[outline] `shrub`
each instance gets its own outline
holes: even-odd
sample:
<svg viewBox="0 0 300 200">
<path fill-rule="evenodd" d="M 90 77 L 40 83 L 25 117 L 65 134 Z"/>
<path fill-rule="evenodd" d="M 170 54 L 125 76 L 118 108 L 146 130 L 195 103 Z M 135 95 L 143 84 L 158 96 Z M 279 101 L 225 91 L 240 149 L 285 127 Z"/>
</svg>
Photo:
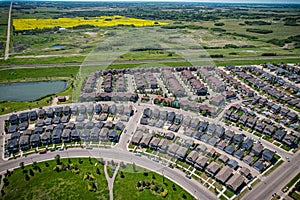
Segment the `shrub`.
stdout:
<svg viewBox="0 0 300 200">
<path fill-rule="evenodd" d="M 222 22 L 218 22 L 218 23 L 213 24 L 216 26 L 222 26 L 226 25 Z"/>
<path fill-rule="evenodd" d="M 250 25 L 271 25 L 271 23 L 270 22 L 260 21 L 245 21 L 245 24 Z"/>
<path fill-rule="evenodd" d="M 228 48 L 238 48 L 238 46 L 233 44 L 226 44 L 223 48 L 227 49 Z"/>
<path fill-rule="evenodd" d="M 168 194 L 168 190 L 166 189 L 164 189 L 162 193 L 161 191 L 161 196 L 164 197 L 166 197 Z"/>
<path fill-rule="evenodd" d="M 221 32 L 226 32 L 226 30 L 221 28 L 211 28 L 212 31 Z"/>
<path fill-rule="evenodd" d="M 268 34 L 274 32 L 272 30 L 258 29 L 252 28 L 246 29 L 247 32 L 251 32 L 261 34 Z"/>
<path fill-rule="evenodd" d="M 209 56 L 212 58 L 223 58 L 223 54 L 213 54 Z"/>
<path fill-rule="evenodd" d="M 274 53 L 270 52 L 271 53 L 263 53 L 260 55 L 265 56 L 276 56 L 278 54 Z"/>
</svg>

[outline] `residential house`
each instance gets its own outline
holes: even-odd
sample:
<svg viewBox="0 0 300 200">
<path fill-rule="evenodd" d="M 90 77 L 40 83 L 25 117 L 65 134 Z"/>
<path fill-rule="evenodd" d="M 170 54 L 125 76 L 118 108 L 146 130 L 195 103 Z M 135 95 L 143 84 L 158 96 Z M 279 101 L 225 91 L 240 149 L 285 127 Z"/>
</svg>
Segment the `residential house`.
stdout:
<svg viewBox="0 0 300 200">
<path fill-rule="evenodd" d="M 52 135 L 52 143 L 55 144 L 60 143 L 61 142 L 61 138 L 62 130 L 60 129 L 54 129 Z"/>
<path fill-rule="evenodd" d="M 191 151 L 188 155 L 186 159 L 187 162 L 191 164 L 194 164 L 199 156 L 199 153 L 196 151 Z"/>
<path fill-rule="evenodd" d="M 240 149 L 239 149 L 234 153 L 234 157 L 235 157 L 240 160 L 244 157 L 244 152 Z"/>
<path fill-rule="evenodd" d="M 275 127 L 271 125 L 267 125 L 264 129 L 263 132 L 263 134 L 272 135 L 273 135 L 274 131 L 275 133 L 276 128 Z"/>
<path fill-rule="evenodd" d="M 214 148 L 210 148 L 206 150 L 206 154 L 211 157 L 215 157 L 216 152 Z"/>
<path fill-rule="evenodd" d="M 268 162 L 272 160 L 275 154 L 275 152 L 268 149 L 265 149 L 262 153 L 262 157 L 265 161 L 269 161 Z"/>
<path fill-rule="evenodd" d="M 260 156 L 262 152 L 264 147 L 263 146 L 261 143 L 256 143 L 252 148 L 251 152 L 256 156 Z"/>
<path fill-rule="evenodd" d="M 293 147 L 295 145 L 296 141 L 296 139 L 297 137 L 291 134 L 286 134 L 283 139 L 282 142 L 291 147 Z"/>
<path fill-rule="evenodd" d="M 287 133 L 287 131 L 283 130 L 279 129 L 281 130 L 278 130 L 274 133 L 273 138 L 279 141 L 283 141 L 282 140 L 285 136 Z"/>
<path fill-rule="evenodd" d="M 40 138 L 42 145 L 49 145 L 51 142 L 51 136 L 49 132 L 43 132 L 45 133 L 41 134 Z"/>
<path fill-rule="evenodd" d="M 119 140 L 119 138 L 118 131 L 113 129 L 111 130 L 109 130 L 108 136 L 108 140 L 111 142 L 118 142 Z"/>
<path fill-rule="evenodd" d="M 253 139 L 249 138 L 247 138 L 243 141 L 242 145 L 242 149 L 246 150 L 246 151 L 250 150 L 253 145 L 254 142 Z"/>
<path fill-rule="evenodd" d="M 241 175 L 242 175 L 248 179 L 250 179 L 248 180 L 252 179 L 252 175 L 250 169 L 249 169 L 246 167 L 242 167 L 239 171 Z"/>
<path fill-rule="evenodd" d="M 209 126 L 209 123 L 206 121 L 201 121 L 199 125 L 199 129 L 198 130 L 202 132 L 205 132 L 206 131 L 208 126 Z"/>
<path fill-rule="evenodd" d="M 233 170 L 229 167 L 228 166 L 224 166 L 216 175 L 215 177 L 216 179 L 217 180 L 223 184 L 226 183 L 226 182 L 232 174 Z"/>
<path fill-rule="evenodd" d="M 225 152 L 231 155 L 232 155 L 235 150 L 234 146 L 230 145 L 225 148 Z"/>
<path fill-rule="evenodd" d="M 236 173 L 227 181 L 226 186 L 229 187 L 232 191 L 236 192 L 241 188 L 242 188 L 243 183 L 244 185 L 244 180 L 245 180 L 243 176 L 237 173 Z"/>
<path fill-rule="evenodd" d="M 153 137 L 150 142 L 150 143 L 149 147 L 154 150 L 156 150 L 160 142 L 160 139 L 156 137 Z"/>
<path fill-rule="evenodd" d="M 167 134 L 166 132 L 164 137 L 169 140 L 173 140 L 175 136 L 175 134 L 171 132 L 167 132 Z"/>
<path fill-rule="evenodd" d="M 213 161 L 207 166 L 206 171 L 206 172 L 213 176 L 214 176 L 218 173 L 220 169 L 220 165 Z"/>
<path fill-rule="evenodd" d="M 15 153 L 19 151 L 19 144 L 18 139 L 9 139 L 7 142 L 7 149 L 10 154 L 11 154 Z"/>
<path fill-rule="evenodd" d="M 224 134 L 224 138 L 228 140 L 229 141 L 231 141 L 234 136 L 235 135 L 233 131 L 228 129 L 229 130 L 226 130 Z"/>
<path fill-rule="evenodd" d="M 248 155 L 247 155 L 243 158 L 243 162 L 249 165 L 252 165 L 254 161 L 254 158 L 252 156 Z"/>
<path fill-rule="evenodd" d="M 262 172 L 265 166 L 263 161 L 259 160 L 255 162 L 253 167 L 255 167 L 253 168 L 260 172 Z"/>
<path fill-rule="evenodd" d="M 176 156 L 179 160 L 184 161 L 186 157 L 187 152 L 187 148 L 185 147 L 180 146 L 176 152 Z"/>
<path fill-rule="evenodd" d="M 62 142 L 66 143 L 71 141 L 71 136 L 70 138 L 71 130 L 69 129 L 64 129 L 62 133 L 61 138 Z"/>
<path fill-rule="evenodd" d="M 101 130 L 99 129 L 101 128 L 99 128 L 95 126 L 95 127 L 91 129 L 90 136 L 90 140 L 94 142 L 99 142 L 99 134 Z"/>
<path fill-rule="evenodd" d="M 235 134 L 233 138 L 233 142 L 236 146 L 237 145 L 243 142 L 243 140 L 245 137 L 245 135 L 243 134 Z"/>
<path fill-rule="evenodd" d="M 168 148 L 167 153 L 169 154 L 167 155 L 174 156 L 175 156 L 177 151 L 178 150 L 180 146 L 178 144 L 172 143 Z"/>
<path fill-rule="evenodd" d="M 30 143 L 29 138 L 30 140 L 30 135 L 27 135 L 23 134 L 22 136 L 21 134 L 19 141 L 20 149 L 23 151 L 25 151 L 29 149 L 30 147 Z"/>
<path fill-rule="evenodd" d="M 71 131 L 71 139 L 73 142 L 77 142 L 80 141 L 80 132 L 76 129 L 75 129 Z"/>
<path fill-rule="evenodd" d="M 168 145 L 168 141 L 165 139 L 161 139 L 158 145 L 158 149 L 160 152 L 165 153 L 167 151 Z"/>
<path fill-rule="evenodd" d="M 220 161 L 224 163 L 227 163 L 229 159 L 225 154 L 221 154 L 218 159 Z"/>
<path fill-rule="evenodd" d="M 200 170 L 204 169 L 205 168 L 207 164 L 209 159 L 206 157 L 202 155 L 199 155 L 195 162 L 194 167 Z"/>
<path fill-rule="evenodd" d="M 238 167 L 238 162 L 236 160 L 232 159 L 230 159 L 227 164 L 228 166 L 234 169 L 237 169 Z"/>
<path fill-rule="evenodd" d="M 104 142 L 108 141 L 108 137 L 109 129 L 105 127 L 101 129 L 99 135 L 99 137 L 100 141 Z"/>
</svg>

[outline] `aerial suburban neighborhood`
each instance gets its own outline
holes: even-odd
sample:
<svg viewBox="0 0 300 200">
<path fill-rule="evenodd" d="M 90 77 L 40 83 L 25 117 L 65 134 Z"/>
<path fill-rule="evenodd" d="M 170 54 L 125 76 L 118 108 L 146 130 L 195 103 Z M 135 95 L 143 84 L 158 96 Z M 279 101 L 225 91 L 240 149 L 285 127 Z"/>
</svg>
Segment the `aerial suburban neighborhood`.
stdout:
<svg viewBox="0 0 300 200">
<path fill-rule="evenodd" d="M 183 2 L 127 1 L 121 2 L 71 1 L 2 1 L 0 7 L 0 187 L 0 199 L 101 199 L 118 200 L 139 199 L 264 200 L 300 200 L 300 67 L 299 2 L 292 0 L 288 2 L 265 0 L 261 2 L 241 1 Z"/>
</svg>

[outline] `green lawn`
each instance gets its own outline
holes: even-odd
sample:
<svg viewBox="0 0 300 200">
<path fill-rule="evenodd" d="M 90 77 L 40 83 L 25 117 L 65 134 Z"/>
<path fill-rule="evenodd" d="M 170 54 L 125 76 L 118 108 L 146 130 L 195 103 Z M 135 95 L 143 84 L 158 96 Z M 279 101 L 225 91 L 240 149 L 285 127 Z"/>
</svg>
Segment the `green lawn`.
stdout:
<svg viewBox="0 0 300 200">
<path fill-rule="evenodd" d="M 285 161 L 281 160 L 280 161 L 276 163 L 273 167 L 264 174 L 264 176 L 267 176 L 277 169 L 277 168 Z"/>
<path fill-rule="evenodd" d="M 92 164 L 89 163 L 88 159 L 80 159 L 84 162 L 79 165 L 78 159 L 76 158 L 70 160 L 74 165 L 76 164 L 80 170 L 80 174 L 74 174 L 70 171 L 65 171 L 57 172 L 52 169 L 56 166 L 56 161 L 48 161 L 50 167 L 46 167 L 44 163 L 40 163 L 36 164 L 41 168 L 41 172 L 33 170 L 34 174 L 33 176 L 29 175 L 30 174 L 29 170 L 34 167 L 31 165 L 25 167 L 25 170 L 28 170 L 28 173 L 30 180 L 26 182 L 25 177 L 21 168 L 16 169 L 10 177 L 8 177 L 9 185 L 4 187 L 5 195 L 0 198 L 9 200 L 14 199 L 85 199 L 108 199 L 109 195 L 107 183 L 104 174 L 103 170 L 103 166 L 100 164 L 97 165 L 101 173 L 100 175 L 96 174 L 96 168 L 94 165 L 97 161 L 96 159 L 92 159 Z M 83 179 L 86 172 L 90 172 L 95 178 L 95 182 L 96 182 L 99 188 L 94 192 L 88 191 L 88 181 Z M 65 165 L 69 164 L 67 159 L 62 159 L 62 161 Z"/>
<path fill-rule="evenodd" d="M 224 193 L 227 197 L 232 198 L 230 197 L 234 196 L 234 194 L 231 190 L 227 189 Z"/>
<path fill-rule="evenodd" d="M 289 188 L 294 184 L 300 179 L 300 173 L 298 173 L 285 187 L 283 188 L 288 187 Z"/>
<path fill-rule="evenodd" d="M 125 169 L 121 167 L 120 168 L 116 177 L 114 188 L 114 199 L 118 200 L 127 199 L 151 200 L 154 199 L 162 199 L 161 196 L 150 189 L 144 189 L 141 191 L 137 191 L 136 186 L 137 182 L 142 181 L 142 180 L 147 181 L 147 180 L 151 182 L 153 180 L 158 186 L 168 190 L 168 194 L 164 199 L 184 199 L 183 196 L 185 195 L 187 199 L 194 199 L 188 192 L 184 191 L 181 187 L 177 185 L 172 183 L 169 179 L 165 178 L 163 183 L 163 177 L 153 172 L 147 172 L 146 176 L 143 168 L 136 167 L 136 172 L 133 171 L 133 166 L 128 163 Z M 123 172 L 124 178 L 120 178 L 121 171 Z"/>
</svg>

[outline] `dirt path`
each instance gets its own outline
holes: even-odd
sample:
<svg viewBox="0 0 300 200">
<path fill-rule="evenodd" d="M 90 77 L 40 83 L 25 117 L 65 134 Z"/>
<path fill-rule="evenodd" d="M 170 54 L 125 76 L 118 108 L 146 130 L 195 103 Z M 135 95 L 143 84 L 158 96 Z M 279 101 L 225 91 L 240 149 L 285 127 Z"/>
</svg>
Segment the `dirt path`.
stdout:
<svg viewBox="0 0 300 200">
<path fill-rule="evenodd" d="M 8 20 L 7 31 L 7 38 L 5 52 L 4 56 L 4 60 L 7 60 L 9 56 L 9 51 L 10 39 L 10 35 L 11 19 L 12 3 L 12 1 L 10 5 Z"/>
<path fill-rule="evenodd" d="M 104 167 L 104 171 L 106 179 L 107 179 L 109 191 L 110 200 L 113 200 L 113 187 L 115 178 L 119 169 L 119 165 L 117 166 L 115 170 L 112 178 L 109 177 L 107 170 L 107 166 L 105 163 Z"/>
</svg>

